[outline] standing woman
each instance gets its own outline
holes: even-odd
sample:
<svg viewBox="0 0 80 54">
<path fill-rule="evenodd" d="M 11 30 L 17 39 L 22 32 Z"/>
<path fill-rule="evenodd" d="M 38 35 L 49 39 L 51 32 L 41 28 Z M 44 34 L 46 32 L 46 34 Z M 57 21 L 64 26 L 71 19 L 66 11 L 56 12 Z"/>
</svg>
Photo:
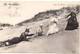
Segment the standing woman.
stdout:
<svg viewBox="0 0 80 54">
<path fill-rule="evenodd" d="M 49 29 L 46 35 L 47 36 L 58 32 L 59 30 L 58 25 L 57 27 L 57 23 L 59 19 L 56 15 L 50 19 Z"/>
<path fill-rule="evenodd" d="M 78 24 L 76 16 L 77 15 L 73 12 L 72 12 L 66 17 L 69 17 L 67 25 L 65 29 L 66 30 L 72 30 L 77 29 L 79 25 Z"/>
</svg>

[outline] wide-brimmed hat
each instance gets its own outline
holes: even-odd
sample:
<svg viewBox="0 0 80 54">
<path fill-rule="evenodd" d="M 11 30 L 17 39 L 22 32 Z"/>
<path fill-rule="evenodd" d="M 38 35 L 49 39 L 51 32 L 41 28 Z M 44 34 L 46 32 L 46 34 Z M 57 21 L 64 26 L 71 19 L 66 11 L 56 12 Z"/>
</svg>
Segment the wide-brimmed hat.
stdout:
<svg viewBox="0 0 80 54">
<path fill-rule="evenodd" d="M 43 24 L 40 24 L 40 27 L 43 27 Z"/>
</svg>

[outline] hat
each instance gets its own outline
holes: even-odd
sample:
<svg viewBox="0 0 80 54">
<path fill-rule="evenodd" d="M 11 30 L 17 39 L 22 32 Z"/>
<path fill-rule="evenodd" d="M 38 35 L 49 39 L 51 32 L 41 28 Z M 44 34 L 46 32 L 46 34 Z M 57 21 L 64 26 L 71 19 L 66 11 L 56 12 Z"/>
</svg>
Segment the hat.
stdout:
<svg viewBox="0 0 80 54">
<path fill-rule="evenodd" d="M 28 28 L 26 28 L 25 32 L 30 32 Z"/>
<path fill-rule="evenodd" d="M 40 24 L 40 26 L 43 26 L 43 24 Z"/>
</svg>

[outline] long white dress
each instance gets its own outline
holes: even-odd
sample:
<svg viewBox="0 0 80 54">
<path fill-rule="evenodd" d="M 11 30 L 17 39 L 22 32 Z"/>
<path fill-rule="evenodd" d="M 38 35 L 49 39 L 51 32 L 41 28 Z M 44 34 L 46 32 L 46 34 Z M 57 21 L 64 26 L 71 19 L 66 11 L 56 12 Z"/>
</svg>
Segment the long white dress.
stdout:
<svg viewBox="0 0 80 54">
<path fill-rule="evenodd" d="M 49 34 L 54 34 L 54 33 L 57 33 L 59 31 L 59 28 L 57 27 L 58 18 L 55 18 L 55 17 L 54 18 L 51 18 L 50 23 L 51 25 L 49 26 L 49 29 L 47 33 L 48 36 Z M 52 23 L 52 24 L 51 23 Z"/>
</svg>

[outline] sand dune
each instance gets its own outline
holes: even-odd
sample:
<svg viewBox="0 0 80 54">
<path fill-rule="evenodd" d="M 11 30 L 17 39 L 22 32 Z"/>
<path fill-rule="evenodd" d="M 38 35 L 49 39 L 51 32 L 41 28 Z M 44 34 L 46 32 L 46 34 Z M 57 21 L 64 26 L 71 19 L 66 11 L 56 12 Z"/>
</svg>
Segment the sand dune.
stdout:
<svg viewBox="0 0 80 54">
<path fill-rule="evenodd" d="M 18 26 L 16 25 L 12 27 L 8 27 L 3 30 L 0 31 L 0 38 L 1 36 L 0 41 L 8 40 L 6 39 L 12 39 L 13 37 L 17 37 L 23 32 L 24 32 L 27 26 L 30 28 L 31 28 L 30 31 L 30 33 L 35 33 L 36 29 L 38 28 L 40 23 L 43 23 L 44 27 L 43 26 L 44 30 L 44 35 L 40 37 L 30 39 L 30 42 L 24 41 L 21 42 L 17 44 L 11 46 L 5 47 L 0 47 L 0 52 L 6 52 L 11 53 L 11 52 L 15 53 L 19 52 L 20 53 L 53 53 L 51 52 L 56 53 L 78 53 L 78 50 L 79 46 L 78 48 L 79 40 L 79 29 L 72 30 L 70 31 L 66 31 L 64 30 L 66 26 L 67 21 L 64 19 L 64 16 L 63 19 L 59 20 L 58 25 L 59 29 L 60 29 L 59 33 L 48 36 L 45 36 L 46 33 L 48 29 L 49 28 L 45 26 L 49 23 L 49 19 L 45 19 L 40 21 L 28 23 L 24 23 L 26 24 L 22 26 Z M 78 21 L 79 23 L 79 19 L 80 17 L 79 14 L 80 16 L 80 12 L 77 16 Z"/>
<path fill-rule="evenodd" d="M 52 52 L 57 53 L 55 52 L 60 53 L 73 53 L 78 52 L 78 46 L 79 38 L 78 40 L 79 35 L 78 31 L 80 30 L 77 29 L 75 30 L 69 31 L 67 31 L 63 30 L 65 31 L 60 31 L 59 33 L 51 35 L 52 36 L 44 36 L 46 35 L 36 38 L 30 39 L 30 42 L 27 42 L 23 41 L 19 43 L 8 47 L 4 47 L 0 48 L 0 52 L 18 52 L 25 53 L 23 52 L 30 53 L 40 53 L 38 52 L 43 53 L 48 53 Z M 14 37 L 18 36 L 25 30 L 26 26 L 22 26 L 18 28 L 15 27 L 11 29 L 11 28 L 6 29 L 2 31 L 0 31 L 1 35 L 0 34 L 1 38 L 0 40 L 5 40 L 10 38 L 10 39 Z M 48 28 L 46 27 L 47 23 L 45 22 L 48 22 L 49 19 L 46 19 L 44 20 L 32 23 L 28 23 L 27 26 L 28 24 L 30 28 L 31 26 L 31 31 L 30 29 L 31 33 L 34 33 L 38 27 L 39 24 L 41 23 L 46 24 L 44 26 L 45 30 L 44 28 L 44 33 L 45 35 Z M 66 25 L 65 26 L 61 26 L 60 29 L 64 28 L 62 29 L 64 29 Z M 63 21 L 60 21 L 61 24 L 58 25 L 63 25 L 67 23 L 64 21 L 66 23 L 62 24 L 61 22 Z M 5 37 L 2 37 L 3 36 Z"/>
</svg>

